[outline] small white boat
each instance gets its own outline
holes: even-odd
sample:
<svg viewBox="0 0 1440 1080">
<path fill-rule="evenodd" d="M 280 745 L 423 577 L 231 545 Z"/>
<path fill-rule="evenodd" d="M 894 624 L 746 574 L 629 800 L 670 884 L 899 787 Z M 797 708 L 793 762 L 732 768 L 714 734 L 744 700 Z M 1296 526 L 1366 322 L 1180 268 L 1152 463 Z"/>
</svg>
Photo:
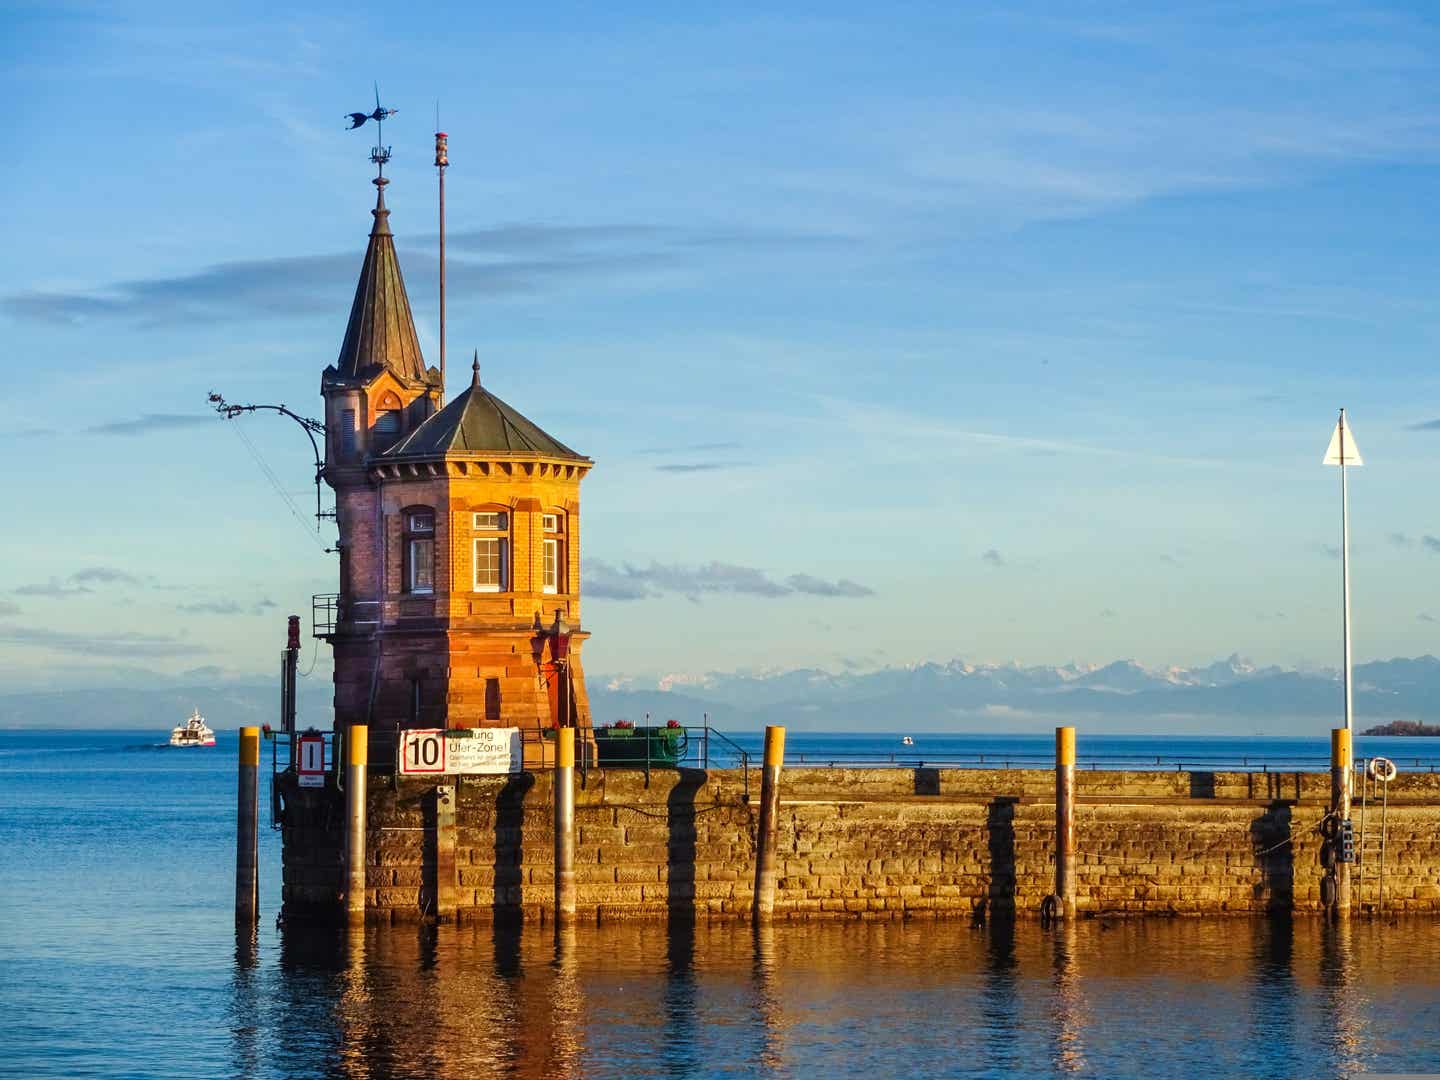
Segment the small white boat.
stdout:
<svg viewBox="0 0 1440 1080">
<path fill-rule="evenodd" d="M 172 730 L 169 745 L 175 747 L 212 747 L 216 745 L 215 732 L 209 728 L 196 707 L 189 719 Z"/>
<path fill-rule="evenodd" d="M 914 744 L 913 738 L 907 735 L 902 740 L 902 744 L 906 746 L 910 746 Z"/>
</svg>

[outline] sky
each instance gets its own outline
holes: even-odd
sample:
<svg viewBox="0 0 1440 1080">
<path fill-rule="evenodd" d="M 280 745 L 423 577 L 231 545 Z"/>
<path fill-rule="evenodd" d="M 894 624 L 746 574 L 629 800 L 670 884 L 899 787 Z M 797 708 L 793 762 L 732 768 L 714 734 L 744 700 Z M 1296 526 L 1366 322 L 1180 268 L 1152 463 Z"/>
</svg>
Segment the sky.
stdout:
<svg viewBox="0 0 1440 1080">
<path fill-rule="evenodd" d="M 1328 667 L 1340 662 L 1339 479 L 1319 462 L 1342 405 L 1367 464 L 1350 475 L 1356 660 L 1436 652 L 1440 526 L 1431 477 L 1440 461 L 1439 281 L 1440 15 L 1430 4 L 1014 4 L 606 5 L 244 5 L 7 3 L 0 6 L 0 90 L 9 104 L 0 317 L 8 527 L 0 532 L 0 684 L 21 689 L 215 673 L 271 675 L 289 614 L 336 587 L 332 529 L 315 532 L 309 446 L 298 426 L 270 415 L 227 422 L 206 411 L 207 392 L 320 414 L 319 374 L 338 352 L 370 222 L 372 126 L 347 133 L 343 114 L 373 107 L 373 82 L 392 108 L 390 216 L 427 362 L 437 363 L 435 108 L 448 135 L 449 344 L 453 367 L 477 351 L 487 387 L 597 464 L 583 486 L 583 621 L 592 678 L 801 667 L 851 670 L 962 658 L 976 662 L 1202 664 L 1237 651 L 1265 664 Z"/>
</svg>

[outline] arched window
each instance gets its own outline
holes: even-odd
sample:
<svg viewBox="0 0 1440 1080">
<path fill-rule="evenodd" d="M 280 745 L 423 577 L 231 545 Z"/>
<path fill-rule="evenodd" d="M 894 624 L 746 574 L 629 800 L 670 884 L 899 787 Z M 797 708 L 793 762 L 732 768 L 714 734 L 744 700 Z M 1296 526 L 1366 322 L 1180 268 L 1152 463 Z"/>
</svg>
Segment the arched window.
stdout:
<svg viewBox="0 0 1440 1080">
<path fill-rule="evenodd" d="M 472 519 L 473 541 L 473 591 L 478 592 L 504 592 L 509 590 L 509 546 L 510 512 L 498 509 L 475 512 Z"/>
<path fill-rule="evenodd" d="M 566 516 L 562 511 L 542 513 L 542 593 L 549 594 L 565 592 L 566 554 L 565 550 Z"/>
<path fill-rule="evenodd" d="M 432 507 L 408 507 L 403 511 L 402 529 L 402 588 L 404 592 L 425 595 L 434 593 L 435 565 L 435 515 Z"/>
</svg>

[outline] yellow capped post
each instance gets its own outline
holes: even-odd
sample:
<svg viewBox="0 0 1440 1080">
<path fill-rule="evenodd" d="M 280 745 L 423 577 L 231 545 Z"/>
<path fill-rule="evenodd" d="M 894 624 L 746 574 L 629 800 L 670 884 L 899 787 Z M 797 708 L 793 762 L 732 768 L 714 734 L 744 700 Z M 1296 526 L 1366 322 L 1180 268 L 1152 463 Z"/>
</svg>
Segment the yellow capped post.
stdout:
<svg viewBox="0 0 1440 1080">
<path fill-rule="evenodd" d="M 240 732 L 240 764 L 258 766 L 260 754 L 260 727 L 241 727 Z"/>
<path fill-rule="evenodd" d="M 237 926 L 247 931 L 258 922 L 258 778 L 260 754 L 260 729 L 256 727 L 242 727 L 239 733 L 237 792 L 236 902 L 235 909 Z"/>
<path fill-rule="evenodd" d="M 772 917 L 777 879 L 776 860 L 780 774 L 783 766 L 785 730 L 784 726 L 767 726 L 765 733 L 759 819 L 757 824 L 755 881 L 752 905 L 752 916 L 758 921 Z"/>
<path fill-rule="evenodd" d="M 1351 731 L 1344 728 L 1332 729 L 1331 737 L 1331 760 L 1332 768 L 1350 769 L 1353 764 Z"/>
<path fill-rule="evenodd" d="M 1064 766 L 1074 766 L 1076 761 L 1076 729 L 1072 727 L 1056 727 L 1056 757 L 1057 765 Z"/>
<path fill-rule="evenodd" d="M 345 781 L 347 844 L 346 908 L 348 920 L 352 923 L 364 922 L 366 911 L 366 886 L 368 726 L 364 725 L 351 725 L 345 732 Z"/>
<path fill-rule="evenodd" d="M 1055 776 L 1056 792 L 1055 857 L 1055 914 L 1071 920 L 1076 913 L 1075 834 L 1075 789 L 1076 733 L 1074 726 L 1056 727 L 1055 739 L 1056 757 Z"/>
<path fill-rule="evenodd" d="M 368 762 L 368 727 L 364 725 L 352 725 L 348 730 L 348 737 L 346 741 L 347 766 L 366 766 Z"/>
<path fill-rule="evenodd" d="M 572 727 L 560 727 L 556 733 L 556 767 L 554 771 L 553 807 L 554 811 L 553 833 L 554 853 L 554 912 L 557 925 L 573 922 L 576 909 L 575 842 L 575 790 L 574 775 L 576 730 Z"/>
</svg>

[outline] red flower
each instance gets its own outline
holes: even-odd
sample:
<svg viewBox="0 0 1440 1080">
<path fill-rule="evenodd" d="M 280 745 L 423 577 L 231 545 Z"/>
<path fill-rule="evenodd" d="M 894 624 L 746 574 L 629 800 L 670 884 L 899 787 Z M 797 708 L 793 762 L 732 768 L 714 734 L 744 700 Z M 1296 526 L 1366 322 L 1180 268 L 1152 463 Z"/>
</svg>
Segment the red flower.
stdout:
<svg viewBox="0 0 1440 1080">
<path fill-rule="evenodd" d="M 671 719 L 666 724 L 667 729 L 679 729 L 682 725 L 677 720 Z"/>
</svg>

